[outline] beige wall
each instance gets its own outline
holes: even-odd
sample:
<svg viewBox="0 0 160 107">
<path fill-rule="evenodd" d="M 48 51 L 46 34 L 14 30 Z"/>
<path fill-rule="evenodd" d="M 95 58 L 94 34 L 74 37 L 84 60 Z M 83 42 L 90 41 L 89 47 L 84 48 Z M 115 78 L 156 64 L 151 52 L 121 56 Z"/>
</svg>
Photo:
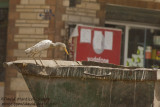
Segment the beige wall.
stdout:
<svg viewBox="0 0 160 107">
<path fill-rule="evenodd" d="M 4 96 L 4 83 L 2 82 L 0 82 L 0 105 L 2 106 L 3 100 L 1 100 L 1 98 L 5 97 Z"/>
<path fill-rule="evenodd" d="M 45 39 L 49 39 L 53 40 L 54 30 L 54 17 L 51 17 L 51 20 L 45 20 L 43 19 L 45 9 L 46 10 L 52 9 L 53 15 L 55 11 L 55 0 L 49 1 L 51 0 L 10 0 L 9 11 L 9 22 L 8 29 L 7 48 L 7 61 L 11 61 L 19 59 L 30 59 L 25 55 L 24 50 L 38 42 Z M 6 71 L 5 91 L 5 97 L 10 98 L 28 98 L 32 97 L 26 84 L 21 74 L 16 71 L 15 69 L 7 68 Z M 43 58 L 45 59 L 53 56 L 51 54 L 52 50 L 47 51 L 44 51 L 42 57 Z M 5 100 L 5 102 L 9 102 L 11 101 Z M 12 102 L 20 102 L 16 100 Z M 41 18 L 40 14 L 42 14 L 43 15 Z"/>
</svg>

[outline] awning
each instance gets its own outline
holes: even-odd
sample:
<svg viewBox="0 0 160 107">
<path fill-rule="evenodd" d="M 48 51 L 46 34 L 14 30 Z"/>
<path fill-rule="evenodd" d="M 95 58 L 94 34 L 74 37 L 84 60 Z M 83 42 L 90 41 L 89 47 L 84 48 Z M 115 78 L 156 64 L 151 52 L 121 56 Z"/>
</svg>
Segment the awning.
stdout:
<svg viewBox="0 0 160 107">
<path fill-rule="evenodd" d="M 104 18 L 108 21 L 116 21 L 129 22 L 140 23 L 147 24 L 151 25 L 160 26 L 160 11 L 156 10 L 147 9 L 141 8 L 131 7 L 127 6 L 113 5 L 109 4 L 111 5 L 107 5 L 106 8 L 106 18 Z"/>
</svg>

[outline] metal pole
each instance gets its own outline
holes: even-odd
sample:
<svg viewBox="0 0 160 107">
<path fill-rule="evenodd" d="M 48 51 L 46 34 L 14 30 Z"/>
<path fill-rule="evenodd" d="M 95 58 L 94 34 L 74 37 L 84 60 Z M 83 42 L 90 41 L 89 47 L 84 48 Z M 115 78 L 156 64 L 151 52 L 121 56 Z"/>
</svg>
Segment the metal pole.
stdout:
<svg viewBox="0 0 160 107">
<path fill-rule="evenodd" d="M 128 47 L 129 33 L 129 28 L 130 30 L 129 26 L 126 26 L 125 31 L 125 38 L 124 51 L 124 66 L 126 66 L 126 64 L 128 56 Z"/>
<path fill-rule="evenodd" d="M 143 64 L 145 68 L 145 58 L 146 54 L 145 56 L 146 45 L 147 35 L 147 29 L 145 27 L 144 34 L 144 64 Z"/>
</svg>

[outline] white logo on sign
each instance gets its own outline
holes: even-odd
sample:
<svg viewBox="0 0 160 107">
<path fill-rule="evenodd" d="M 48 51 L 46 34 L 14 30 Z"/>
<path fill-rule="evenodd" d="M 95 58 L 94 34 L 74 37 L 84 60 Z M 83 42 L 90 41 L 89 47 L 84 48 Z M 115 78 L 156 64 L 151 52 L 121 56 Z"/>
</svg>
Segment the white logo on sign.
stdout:
<svg viewBox="0 0 160 107">
<path fill-rule="evenodd" d="M 95 52 L 95 53 L 100 54 L 104 51 L 104 39 L 103 35 L 101 31 L 96 31 L 94 32 L 93 43 L 93 48 Z"/>
</svg>

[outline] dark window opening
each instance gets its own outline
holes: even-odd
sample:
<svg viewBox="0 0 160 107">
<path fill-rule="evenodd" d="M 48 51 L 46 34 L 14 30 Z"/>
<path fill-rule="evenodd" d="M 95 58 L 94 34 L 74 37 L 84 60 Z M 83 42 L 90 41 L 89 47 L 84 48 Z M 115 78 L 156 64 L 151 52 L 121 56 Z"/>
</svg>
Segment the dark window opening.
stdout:
<svg viewBox="0 0 160 107">
<path fill-rule="evenodd" d="M 5 75 L 3 64 L 3 62 L 7 61 L 6 60 L 6 47 L 7 35 L 7 31 L 8 17 L 8 9 L 2 8 L 0 8 L 0 81 L 4 81 Z"/>
<path fill-rule="evenodd" d="M 67 58 L 67 60 L 74 60 L 73 57 L 73 53 L 74 55 L 73 50 L 74 50 L 72 45 L 74 44 L 70 43 L 68 45 L 69 49 L 68 49 L 71 56 L 68 55 Z M 76 26 L 75 24 L 71 24 L 73 25 L 69 25 L 68 32 L 68 37 L 69 39 L 73 31 Z"/>
<path fill-rule="evenodd" d="M 75 7 L 77 5 L 75 4 L 80 4 L 81 2 L 81 0 L 70 0 L 70 2 L 68 3 L 70 3 L 69 7 Z"/>
<path fill-rule="evenodd" d="M 132 28 L 129 30 L 129 34 L 128 47 L 128 57 L 131 58 L 133 54 L 136 54 L 137 53 L 137 49 L 139 45 L 140 46 L 144 47 L 144 37 L 145 33 L 144 35 L 144 29 L 140 29 Z"/>
</svg>

